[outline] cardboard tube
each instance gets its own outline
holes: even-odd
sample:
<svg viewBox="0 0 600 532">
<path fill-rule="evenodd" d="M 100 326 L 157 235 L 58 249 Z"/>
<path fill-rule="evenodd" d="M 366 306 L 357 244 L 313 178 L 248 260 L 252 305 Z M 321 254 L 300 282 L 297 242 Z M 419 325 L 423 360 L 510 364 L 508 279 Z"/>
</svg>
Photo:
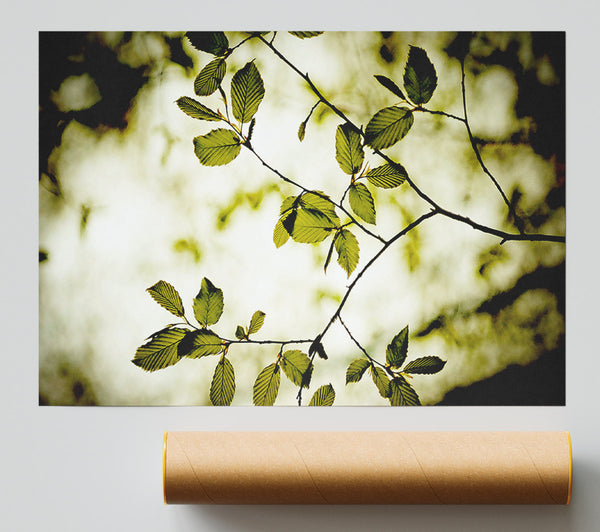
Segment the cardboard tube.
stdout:
<svg viewBox="0 0 600 532">
<path fill-rule="evenodd" d="M 167 432 L 164 437 L 163 478 L 165 503 L 212 504 L 568 504 L 570 499 L 572 468 L 570 437 L 567 432 Z"/>
</svg>

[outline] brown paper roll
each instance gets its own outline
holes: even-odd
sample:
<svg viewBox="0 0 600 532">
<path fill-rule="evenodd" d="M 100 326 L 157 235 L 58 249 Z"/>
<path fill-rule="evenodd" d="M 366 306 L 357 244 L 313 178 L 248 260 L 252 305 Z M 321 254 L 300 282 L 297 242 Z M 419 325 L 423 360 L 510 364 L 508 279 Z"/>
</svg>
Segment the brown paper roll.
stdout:
<svg viewBox="0 0 600 532">
<path fill-rule="evenodd" d="M 163 476 L 165 503 L 226 504 L 569 504 L 572 470 L 570 435 L 566 432 L 167 432 L 164 439 Z"/>
</svg>

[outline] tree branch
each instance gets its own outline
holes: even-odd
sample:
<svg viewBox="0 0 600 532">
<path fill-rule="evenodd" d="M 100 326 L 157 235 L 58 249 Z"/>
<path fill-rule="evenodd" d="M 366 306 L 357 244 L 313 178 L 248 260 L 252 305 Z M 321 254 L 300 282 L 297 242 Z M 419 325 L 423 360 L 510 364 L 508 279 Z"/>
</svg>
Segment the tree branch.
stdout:
<svg viewBox="0 0 600 532">
<path fill-rule="evenodd" d="M 468 225 L 479 231 L 497 236 L 504 241 L 509 240 L 565 242 L 565 236 L 537 234 L 529 234 L 522 232 L 518 235 L 512 234 L 477 223 L 468 218 L 443 208 L 419 188 L 411 178 L 407 176 L 406 181 L 417 194 L 420 197 L 431 206 L 433 210 L 442 215 Z M 259 40 L 263 42 L 269 49 L 295 72 L 306 82 L 317 97 L 334 112 L 364 137 L 364 132 L 357 126 L 341 111 L 332 103 L 326 99 L 310 79 L 308 75 L 303 73 L 269 42 L 259 36 Z M 372 150 L 384 160 L 393 166 L 398 164 L 378 149 Z M 465 122 L 458 117 L 451 117 Z M 431 112 L 434 114 L 438 114 L 442 112 Z M 509 201 L 507 205 L 512 208 Z M 491 177 L 496 183 L 495 178 Z"/>
<path fill-rule="evenodd" d="M 257 340 L 251 339 L 237 340 L 233 340 L 221 337 L 219 337 L 220 339 L 228 344 L 262 344 L 266 345 L 270 344 L 274 344 L 283 346 L 287 344 L 296 344 L 311 343 L 313 342 L 312 338 L 311 340 Z"/>
<path fill-rule="evenodd" d="M 565 243 L 566 239 L 565 236 L 555 235 L 550 235 L 535 233 L 510 233 L 480 224 L 474 221 L 469 218 L 438 207 L 438 212 L 442 215 L 468 225 L 481 232 L 499 237 L 501 240 L 501 244 L 507 241 L 533 241 L 542 242 L 540 241 L 550 242 Z"/>
<path fill-rule="evenodd" d="M 228 344 L 237 343 L 274 344 L 284 345 L 295 343 L 311 343 L 320 342 L 335 321 L 338 319 L 350 338 L 372 364 L 377 364 L 386 367 L 372 358 L 356 339 L 341 318 L 341 313 L 353 289 L 364 274 L 393 243 L 426 220 L 438 214 L 468 225 L 474 229 L 501 239 L 501 244 L 509 240 L 532 241 L 565 242 L 565 236 L 537 234 L 525 234 L 523 222 L 518 216 L 498 182 L 484 164 L 472 133 L 467 115 L 464 62 L 461 61 L 461 83 L 464 118 L 441 111 L 431 110 L 418 106 L 414 110 L 447 117 L 464 123 L 474 152 L 481 168 L 497 188 L 513 217 L 515 224 L 519 230 L 518 234 L 510 233 L 478 223 L 466 217 L 443 208 L 417 186 L 415 182 L 407 175 L 406 180 L 421 199 L 430 205 L 431 209 L 428 213 L 424 214 L 387 240 L 373 233 L 354 218 L 343 206 L 346 190 L 339 204 L 325 195 L 306 188 L 302 185 L 284 175 L 265 161 L 254 149 L 249 141 L 242 142 L 262 164 L 282 180 L 304 191 L 318 195 L 340 209 L 359 227 L 367 234 L 380 241 L 383 245 L 358 273 L 350 284 L 337 308 L 320 334 L 313 340 L 222 340 Z M 319 103 L 323 103 L 364 137 L 362 129 L 353 124 L 350 119 L 321 93 L 307 74 L 302 72 L 273 45 L 273 38 L 270 42 L 258 34 L 257 38 L 266 46 L 282 61 L 306 82 L 318 100 L 309 113 L 308 120 Z M 398 164 L 378 149 L 373 149 L 374 153 L 393 166 Z M 302 386 L 300 386 L 297 396 L 298 404 L 302 404 Z M 312 366 L 317 350 L 313 350 L 309 360 Z"/>
<path fill-rule="evenodd" d="M 348 287 L 344 296 L 337 309 L 319 336 L 321 338 L 325 335 L 329 328 L 338 317 L 356 283 L 378 258 L 397 240 L 419 225 L 421 223 L 427 219 L 439 213 L 437 210 L 431 210 L 414 221 L 399 232 L 390 239 L 386 241 L 382 247 L 370 260 L 356 276 L 352 282 Z"/>
<path fill-rule="evenodd" d="M 329 329 L 336 319 L 339 319 L 340 313 L 354 287 L 362 276 L 381 255 L 397 240 L 419 225 L 419 224 L 438 213 L 435 209 L 423 215 L 400 231 L 390 239 L 386 241 L 382 247 L 370 260 L 357 275 L 348 287 L 344 296 L 338 307 L 321 333 L 315 338 L 320 341 Z M 297 395 L 298 405 L 301 406 L 303 388 L 299 386 L 299 390 Z M 312 365 L 316 354 L 316 350 L 309 358 Z"/>
</svg>

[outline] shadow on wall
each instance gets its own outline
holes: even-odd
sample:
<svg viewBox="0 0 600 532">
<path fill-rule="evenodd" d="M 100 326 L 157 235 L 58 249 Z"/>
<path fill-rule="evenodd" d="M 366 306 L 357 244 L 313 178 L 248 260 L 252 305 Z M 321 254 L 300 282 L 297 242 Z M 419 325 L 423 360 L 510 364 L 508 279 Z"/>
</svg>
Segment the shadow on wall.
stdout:
<svg viewBox="0 0 600 532">
<path fill-rule="evenodd" d="M 197 506 L 169 508 L 190 523 L 196 523 L 198 529 L 215 530 L 243 530 L 247 532 L 262 532 L 266 530 L 285 530 L 289 532 L 303 532 L 308 529 L 325 530 L 332 528 L 349 532 L 363 532 L 367 530 L 417 530 L 421 532 L 463 532 L 467 530 L 484 530 L 488 532 L 503 532 L 508 528 L 515 531 L 530 529 L 533 521 L 537 530 L 562 532 L 575 529 L 572 524 L 576 513 L 574 506 L 493 506 L 489 505 L 441 506 L 289 506 Z"/>
</svg>

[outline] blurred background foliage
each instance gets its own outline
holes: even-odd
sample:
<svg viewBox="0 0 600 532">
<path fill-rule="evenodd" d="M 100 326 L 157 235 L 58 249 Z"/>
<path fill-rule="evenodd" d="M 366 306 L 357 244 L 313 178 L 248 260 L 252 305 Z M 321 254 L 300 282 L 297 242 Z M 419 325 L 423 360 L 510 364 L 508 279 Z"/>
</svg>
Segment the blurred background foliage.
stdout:
<svg viewBox="0 0 600 532">
<path fill-rule="evenodd" d="M 290 243 L 276 251 L 271 238 L 282 198 L 295 192 L 243 152 L 228 168 L 202 168 L 193 154 L 192 138 L 209 130 L 180 112 L 174 102 L 181 95 L 193 96 L 193 79 L 210 57 L 193 49 L 182 33 L 132 32 L 91 33 L 39 33 L 39 130 L 40 319 L 39 404 L 206 404 L 216 357 L 181 362 L 155 374 L 146 374 L 129 362 L 138 346 L 171 318 L 150 300 L 145 290 L 161 278 L 177 287 L 188 310 L 204 275 L 225 291 L 225 312 L 217 332 L 228 337 L 259 308 L 267 314 L 262 338 L 310 338 L 323 328 L 345 292 L 348 281 L 337 265 L 322 273 L 327 247 Z M 345 321 L 370 353 L 382 360 L 388 341 L 408 323 L 412 332 L 408 359 L 433 353 L 448 361 L 442 373 L 412 380 L 424 404 L 561 405 L 565 400 L 565 248 L 564 244 L 500 241 L 437 216 L 408 234 L 386 253 L 361 280 L 343 312 Z M 274 44 L 356 123 L 366 124 L 375 111 L 398 102 L 372 78 L 381 73 L 401 84 L 409 44 L 424 47 L 436 68 L 440 84 L 428 107 L 462 116 L 459 58 L 465 57 L 469 120 L 484 160 L 503 187 L 530 232 L 565 234 L 565 41 L 563 33 L 462 33 L 328 32 L 317 38 L 301 41 L 282 32 Z M 296 132 L 316 100 L 300 79 L 259 43 L 251 40 L 229 57 L 225 88 L 233 72 L 254 58 L 265 82 L 266 96 L 257 115 L 253 144 L 257 152 L 278 170 L 304 184 L 339 198 L 348 182 L 335 163 L 334 136 L 339 119 L 321 104 L 307 125 L 305 142 L 299 143 Z M 507 231 L 515 230 L 504 203 L 479 167 L 462 124 L 438 116 L 419 114 L 409 135 L 387 151 L 431 197 L 446 208 Z M 337 393 L 336 404 L 387 404 L 367 382 L 344 387 L 344 368 L 360 353 L 337 326 L 323 339 L 331 359 L 316 365 L 312 388 L 331 382 Z M 406 184 L 395 191 L 375 190 L 379 234 L 388 238 L 428 209 Z M 276 349 L 235 345 L 229 358 L 235 364 L 238 388 L 233 404 L 251 404 L 251 388 L 258 371 L 275 357 Z M 361 246 L 360 269 L 379 248 L 358 234 Z M 283 380 L 277 404 L 294 404 L 295 388 Z M 227 32 L 232 45 L 248 34 Z M 220 106 L 218 95 L 208 97 L 213 108 Z"/>
</svg>

